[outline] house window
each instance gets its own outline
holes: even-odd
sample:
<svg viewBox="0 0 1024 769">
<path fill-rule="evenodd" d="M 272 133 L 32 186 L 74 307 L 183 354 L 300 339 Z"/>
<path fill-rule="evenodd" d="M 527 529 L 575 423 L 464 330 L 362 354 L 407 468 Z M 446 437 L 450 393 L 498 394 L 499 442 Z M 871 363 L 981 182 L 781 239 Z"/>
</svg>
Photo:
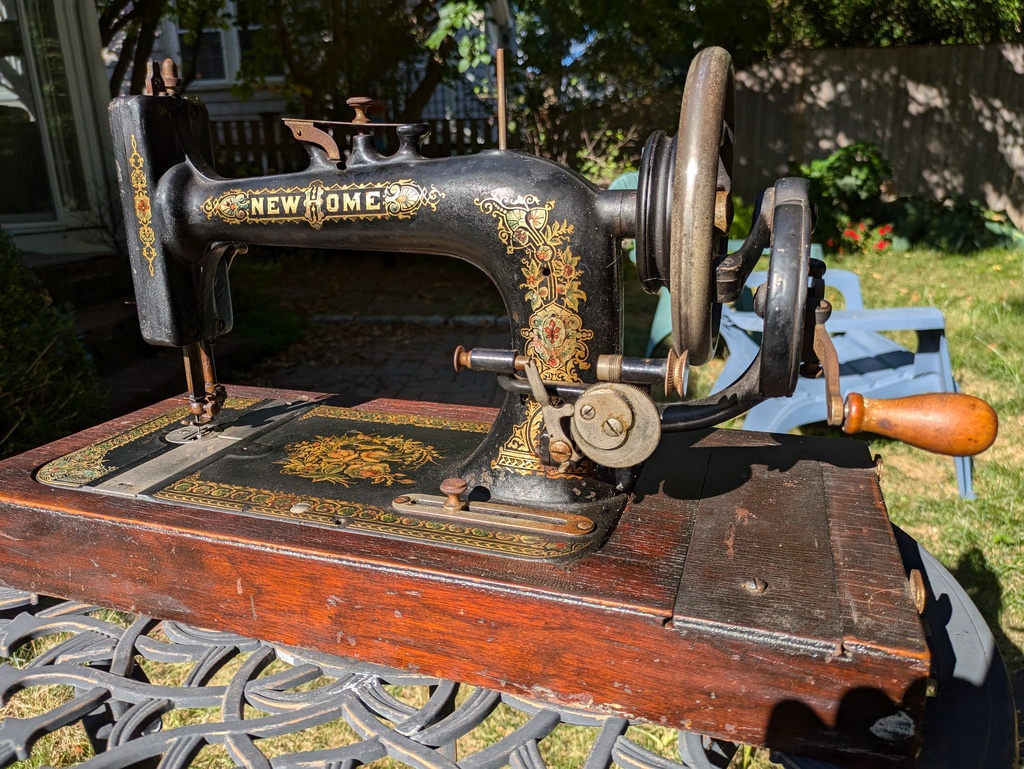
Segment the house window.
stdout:
<svg viewBox="0 0 1024 769">
<path fill-rule="evenodd" d="M 87 210 L 90 206 L 78 143 L 79 139 L 67 70 L 53 3 L 0 0 L 0 169 L 4 182 L 0 187 L 0 219 L 6 226 L 59 221 L 64 213 Z"/>
<path fill-rule="evenodd" d="M 223 35 L 220 30 L 208 30 L 200 33 L 198 52 L 189 41 L 187 35 L 179 32 L 179 43 L 182 60 L 187 70 L 195 55 L 194 65 L 197 81 L 223 81 L 227 79 L 227 70 L 225 56 Z"/>
<path fill-rule="evenodd" d="M 0 167 L 4 175 L 4 182 L 0 187 L 0 213 L 5 223 L 51 221 L 58 217 L 53 193 L 54 180 L 51 176 L 45 143 L 45 124 L 40 105 L 40 91 L 26 42 L 28 31 L 19 3 L 14 0 L 0 0 Z"/>
</svg>

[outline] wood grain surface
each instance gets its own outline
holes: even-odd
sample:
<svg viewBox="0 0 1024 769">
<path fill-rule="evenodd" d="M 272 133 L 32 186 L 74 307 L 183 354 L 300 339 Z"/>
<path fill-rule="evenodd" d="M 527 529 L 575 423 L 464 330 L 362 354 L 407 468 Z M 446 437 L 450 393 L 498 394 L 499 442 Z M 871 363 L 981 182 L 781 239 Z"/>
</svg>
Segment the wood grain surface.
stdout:
<svg viewBox="0 0 1024 769">
<path fill-rule="evenodd" d="M 886 718 L 921 719 L 929 656 L 866 448 L 860 442 L 774 436 L 723 430 L 668 436 L 645 469 L 618 526 L 600 551 L 569 563 L 526 561 L 280 521 L 43 486 L 32 478 L 35 468 L 181 405 L 173 399 L 0 463 L 0 582 L 16 587 L 434 675 L 542 700 L 653 721 L 737 741 L 832 757 L 864 766 L 911 761 L 916 741 L 911 733 L 887 741 L 873 725 Z M 461 419 L 492 420 L 491 409 L 374 400 L 352 406 Z M 232 386 L 231 395 L 260 398 L 328 397 L 320 395 Z M 765 580 L 760 594 L 743 587 L 752 576 Z"/>
</svg>

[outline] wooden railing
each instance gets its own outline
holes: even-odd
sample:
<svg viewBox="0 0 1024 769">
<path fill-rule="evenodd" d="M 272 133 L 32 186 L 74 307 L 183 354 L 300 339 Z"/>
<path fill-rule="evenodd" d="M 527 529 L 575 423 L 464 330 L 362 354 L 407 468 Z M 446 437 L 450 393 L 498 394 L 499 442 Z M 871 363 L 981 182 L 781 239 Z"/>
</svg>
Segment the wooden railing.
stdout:
<svg viewBox="0 0 1024 769">
<path fill-rule="evenodd" d="M 295 171 L 306 167 L 308 161 L 304 150 L 278 116 L 268 114 L 255 119 L 217 120 L 211 122 L 216 167 L 220 173 L 230 177 L 257 175 Z M 425 121 L 431 129 L 420 150 L 425 157 L 441 157 L 470 154 L 496 146 L 496 130 L 493 119 L 447 119 Z M 381 128 L 375 141 L 380 151 L 389 154 L 397 148 L 397 140 L 393 131 Z M 350 148 L 352 131 L 346 128 L 335 128 L 334 135 L 344 156 Z"/>
</svg>

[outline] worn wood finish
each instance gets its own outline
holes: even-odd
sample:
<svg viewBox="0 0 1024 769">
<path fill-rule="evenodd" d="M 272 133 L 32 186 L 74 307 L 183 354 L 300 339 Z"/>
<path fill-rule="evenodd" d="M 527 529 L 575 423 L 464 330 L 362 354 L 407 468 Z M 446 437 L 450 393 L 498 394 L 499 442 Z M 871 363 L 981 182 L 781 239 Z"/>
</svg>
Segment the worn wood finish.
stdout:
<svg viewBox="0 0 1024 769">
<path fill-rule="evenodd" d="M 850 393 L 846 401 L 846 419 L 842 429 L 847 433 L 869 432 L 892 438 L 928 451 L 953 456 L 973 456 L 989 448 L 995 440 L 998 432 L 998 417 L 990 405 L 976 397 L 958 393 L 928 393 L 892 399 L 868 399 L 857 393 Z"/>
<path fill-rule="evenodd" d="M 46 462 L 179 406 L 167 401 L 0 464 L 0 579 L 4 584 L 450 678 L 529 697 L 646 719 L 730 739 L 877 765 L 879 757 L 906 762 L 913 751 L 913 738 L 888 743 L 871 734 L 874 723 L 899 711 L 920 719 L 929 658 L 866 450 L 855 442 L 773 437 L 728 430 L 669 437 L 645 470 L 619 525 L 601 551 L 569 563 L 531 562 L 245 516 L 44 487 L 30 473 Z M 488 419 L 492 410 L 376 400 L 359 406 L 458 419 Z M 297 397 L 302 394 L 237 387 L 230 393 L 244 397 Z M 759 594 L 736 585 L 749 576 L 765 579 L 768 588 Z"/>
</svg>

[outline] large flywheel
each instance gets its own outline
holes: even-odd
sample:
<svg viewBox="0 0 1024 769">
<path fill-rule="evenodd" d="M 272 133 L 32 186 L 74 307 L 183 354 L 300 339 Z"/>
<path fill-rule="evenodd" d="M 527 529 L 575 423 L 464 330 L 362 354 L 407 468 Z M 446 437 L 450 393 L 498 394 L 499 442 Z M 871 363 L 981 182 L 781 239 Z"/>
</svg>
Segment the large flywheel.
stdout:
<svg viewBox="0 0 1024 769">
<path fill-rule="evenodd" d="M 722 48 L 708 48 L 698 53 L 690 67 L 683 96 L 677 136 L 670 140 L 663 132 L 654 132 L 644 149 L 638 192 L 637 263 L 643 287 L 652 292 L 667 286 L 672 296 L 673 345 L 677 354 L 687 353 L 691 365 L 705 364 L 713 354 L 715 286 L 714 255 L 724 253 L 731 216 L 734 107 L 734 80 L 731 56 Z"/>
</svg>

